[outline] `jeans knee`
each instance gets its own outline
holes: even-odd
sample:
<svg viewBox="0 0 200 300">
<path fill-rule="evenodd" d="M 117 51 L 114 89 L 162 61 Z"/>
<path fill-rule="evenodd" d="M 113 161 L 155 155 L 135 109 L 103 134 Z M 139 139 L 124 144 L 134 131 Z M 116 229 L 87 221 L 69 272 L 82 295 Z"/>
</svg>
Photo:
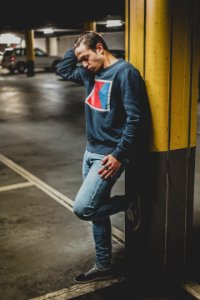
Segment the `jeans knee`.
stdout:
<svg viewBox="0 0 200 300">
<path fill-rule="evenodd" d="M 90 211 L 86 208 L 82 208 L 75 206 L 73 208 L 74 215 L 75 214 L 79 219 L 87 221 L 91 221 L 93 219 L 91 219 L 93 212 L 92 213 L 90 209 Z"/>
<path fill-rule="evenodd" d="M 80 209 L 78 207 L 74 206 L 73 208 L 73 212 L 78 218 L 82 219 L 82 213 Z"/>
</svg>

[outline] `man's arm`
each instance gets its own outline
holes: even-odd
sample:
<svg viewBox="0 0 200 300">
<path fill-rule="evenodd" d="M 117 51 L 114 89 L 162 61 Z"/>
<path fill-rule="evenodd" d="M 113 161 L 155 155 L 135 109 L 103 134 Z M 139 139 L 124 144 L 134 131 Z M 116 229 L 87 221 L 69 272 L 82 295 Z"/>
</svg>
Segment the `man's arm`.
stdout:
<svg viewBox="0 0 200 300">
<path fill-rule="evenodd" d="M 111 154 L 113 156 L 119 161 L 121 161 L 125 158 L 129 158 L 132 152 L 137 147 L 138 139 L 138 135 L 140 130 L 142 117 L 141 112 L 142 99 L 141 98 L 142 93 L 141 92 L 142 85 L 141 83 L 143 79 L 140 74 L 136 69 L 132 68 L 127 68 L 121 75 L 121 89 L 122 99 L 124 107 L 126 114 L 126 121 L 124 129 L 120 140 L 115 149 Z"/>
<path fill-rule="evenodd" d="M 66 80 L 72 81 L 81 85 L 85 84 L 84 83 L 84 79 L 86 76 L 86 71 L 83 67 L 79 66 L 77 66 L 77 58 L 74 53 L 74 51 L 75 50 L 71 49 L 67 51 L 59 64 L 57 70 L 56 69 L 56 74 L 60 76 Z"/>
<path fill-rule="evenodd" d="M 138 145 L 138 135 L 140 130 L 142 126 L 143 119 L 141 106 L 146 104 L 144 103 L 142 98 L 145 94 L 143 88 L 144 90 L 143 80 L 140 74 L 137 70 L 133 69 L 127 69 L 122 73 L 121 80 L 121 93 L 123 98 L 123 102 L 126 113 L 126 122 L 121 138 L 114 151 L 110 154 L 106 155 L 102 161 L 102 166 L 98 172 L 102 178 L 106 179 L 115 175 L 121 165 L 121 161 L 125 158 L 130 158 L 133 152 Z M 146 136 L 142 138 L 147 138 Z"/>
</svg>

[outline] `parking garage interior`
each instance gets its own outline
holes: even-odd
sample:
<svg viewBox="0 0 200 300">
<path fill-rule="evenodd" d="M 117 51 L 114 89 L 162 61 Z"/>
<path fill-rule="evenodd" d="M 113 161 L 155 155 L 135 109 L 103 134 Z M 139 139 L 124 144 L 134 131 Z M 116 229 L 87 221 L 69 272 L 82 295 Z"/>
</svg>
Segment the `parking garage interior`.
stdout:
<svg viewBox="0 0 200 300">
<path fill-rule="evenodd" d="M 83 271 L 93 264 L 94 254 L 90 223 L 79 221 L 72 212 L 73 200 L 82 181 L 81 169 L 83 152 L 85 147 L 84 89 L 74 83 L 65 81 L 51 71 L 36 69 L 34 76 L 28 77 L 26 73 L 22 74 L 17 73 L 11 74 L 9 70 L 0 67 L 0 121 L 1 125 L 0 138 L 0 244 L 0 300 L 57 299 L 129 299 L 128 293 L 132 293 L 130 299 L 153 300 L 186 300 L 195 297 L 179 285 L 167 286 L 162 282 L 159 288 L 159 278 L 151 278 L 153 271 L 148 268 L 146 274 L 133 270 L 132 286 L 123 284 L 126 273 L 125 240 L 125 213 L 112 216 L 113 244 L 113 262 L 117 276 L 113 280 L 84 287 L 74 285 L 73 278 L 75 273 Z M 58 1 L 56 6 L 50 3 L 46 9 L 40 7 L 39 13 L 36 3 L 30 7 L 23 6 L 23 16 L 19 18 L 19 7 L 13 6 L 11 14 L 0 19 L 0 34 L 11 33 L 20 39 L 20 47 L 25 45 L 25 30 L 34 30 L 34 45 L 53 55 L 63 56 L 66 50 L 70 48 L 75 38 L 92 22 L 108 43 L 109 48 L 125 50 L 125 8 L 124 1 L 101 1 L 98 5 L 93 1 L 74 1 L 68 9 L 65 3 Z M 199 205 L 200 155 L 200 103 L 197 98 L 198 103 L 196 156 L 195 161 L 193 230 L 190 266 L 187 276 L 182 279 L 194 283 L 198 294 L 200 279 L 199 268 L 200 264 L 199 257 L 200 246 L 199 241 L 199 219 L 200 209 Z M 113 190 L 113 194 L 125 193 L 125 177 L 122 176 Z M 120 26 L 106 27 L 107 20 L 118 20 L 122 22 Z M 0 44 L 2 53 L 7 47 L 17 47 L 19 44 L 5 44 Z M 45 33 L 43 28 L 52 28 L 51 33 Z"/>
</svg>

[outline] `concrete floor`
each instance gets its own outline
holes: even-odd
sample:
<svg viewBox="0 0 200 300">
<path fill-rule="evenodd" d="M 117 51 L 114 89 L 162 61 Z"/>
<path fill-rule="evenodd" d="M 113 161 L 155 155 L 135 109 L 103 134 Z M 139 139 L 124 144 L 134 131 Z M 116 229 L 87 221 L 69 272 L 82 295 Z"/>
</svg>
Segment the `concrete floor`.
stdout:
<svg viewBox="0 0 200 300">
<path fill-rule="evenodd" d="M 82 181 L 81 174 L 82 157 L 85 146 L 84 89 L 72 83 L 63 81 L 53 73 L 38 72 L 35 77 L 28 77 L 24 75 L 11 75 L 1 70 L 0 79 L 0 120 L 1 124 L 0 139 L 0 263 L 0 300 L 28 300 L 32 298 L 73 286 L 73 277 L 77 272 L 85 270 L 94 263 L 94 251 L 90 224 L 79 220 L 69 209 L 57 201 L 67 198 L 73 200 Z M 198 140 L 196 162 L 194 208 L 194 235 L 199 237 L 200 223 L 199 189 L 200 175 L 200 135 L 197 134 Z M 148 293 L 133 299 L 150 299 L 175 300 L 192 299 L 177 287 L 171 290 L 160 291 L 155 295 Z M 111 299 L 114 294 L 116 298 L 128 299 L 122 284 L 115 288 L 111 286 L 105 290 L 93 293 L 88 296 L 80 296 L 76 299 Z M 119 276 L 123 276 L 124 254 L 124 247 L 119 243 L 113 240 L 113 261 Z M 193 249 L 194 258 L 191 275 L 196 282 L 200 279 L 198 254 L 200 250 L 198 242 Z M 112 224 L 124 233 L 124 213 L 120 213 L 112 217 Z M 122 176 L 113 190 L 113 194 L 124 192 L 124 177 Z M 200 105 L 199 103 L 198 120 L 198 133 L 200 130 Z"/>
</svg>

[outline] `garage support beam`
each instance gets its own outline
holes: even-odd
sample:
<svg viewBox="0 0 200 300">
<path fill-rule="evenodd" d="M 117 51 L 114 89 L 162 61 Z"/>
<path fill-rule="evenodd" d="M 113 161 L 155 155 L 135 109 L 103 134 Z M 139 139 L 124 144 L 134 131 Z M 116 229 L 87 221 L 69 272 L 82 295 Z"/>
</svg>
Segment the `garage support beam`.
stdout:
<svg viewBox="0 0 200 300">
<path fill-rule="evenodd" d="M 96 31 L 96 22 L 85 22 L 84 25 L 84 30 L 87 31 Z"/>
<path fill-rule="evenodd" d="M 139 230 L 134 231 L 133 221 L 126 214 L 126 245 L 127 259 L 131 281 L 134 277 L 134 273 L 140 272 L 142 277 L 147 276 L 149 280 L 155 272 L 159 279 L 166 275 L 171 280 L 186 271 L 189 264 L 190 252 L 190 241 L 192 228 L 195 156 L 196 142 L 197 114 L 198 82 L 198 72 L 200 68 L 199 22 L 200 16 L 200 4 L 198 0 L 178 0 L 174 1 L 168 0 L 126 0 L 126 58 L 139 69 L 146 83 L 150 104 L 152 121 L 150 155 L 148 171 L 136 196 L 134 189 L 134 180 L 137 179 L 137 174 L 131 174 L 130 169 L 126 174 L 126 194 L 134 200 L 136 204 L 138 198 L 141 209 L 141 222 Z"/>
<path fill-rule="evenodd" d="M 35 75 L 34 64 L 35 57 L 34 50 L 34 30 L 30 29 L 27 29 L 25 33 L 26 46 L 27 52 L 27 75 L 28 77 L 33 76 Z"/>
</svg>

